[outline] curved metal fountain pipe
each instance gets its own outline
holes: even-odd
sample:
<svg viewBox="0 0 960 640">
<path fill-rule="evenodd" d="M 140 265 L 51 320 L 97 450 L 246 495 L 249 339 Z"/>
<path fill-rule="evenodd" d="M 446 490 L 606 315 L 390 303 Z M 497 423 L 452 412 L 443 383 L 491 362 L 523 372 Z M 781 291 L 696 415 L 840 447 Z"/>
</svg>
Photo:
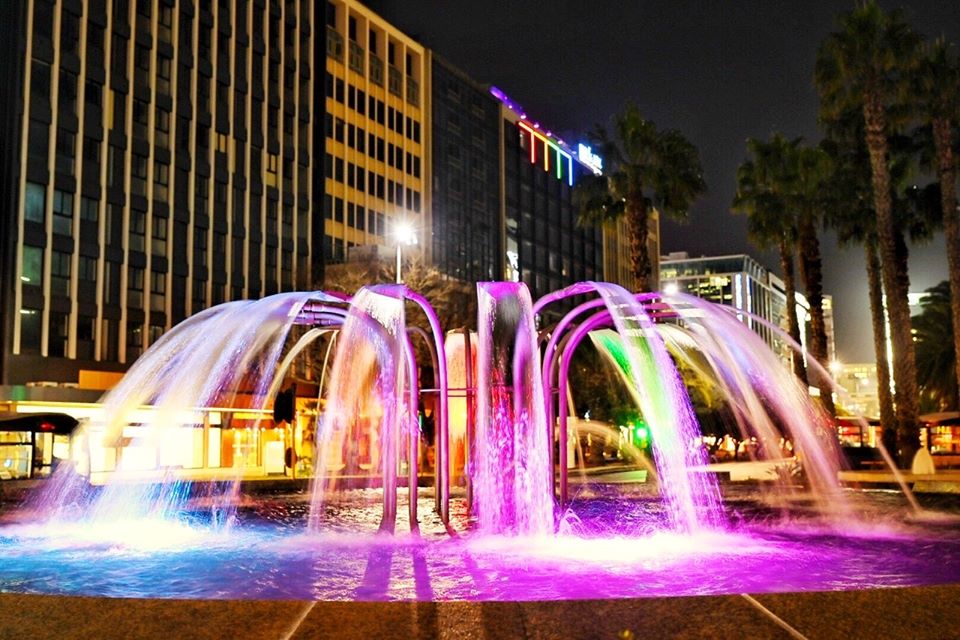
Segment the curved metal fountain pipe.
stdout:
<svg viewBox="0 0 960 640">
<path fill-rule="evenodd" d="M 443 334 L 436 312 L 424 296 L 401 284 L 393 285 L 378 285 L 372 288 L 382 294 L 409 300 L 417 304 L 424 312 L 430 325 L 437 354 L 437 373 L 440 401 L 437 406 L 438 410 L 437 428 L 435 433 L 437 474 L 439 483 L 439 513 L 444 524 L 449 523 L 449 430 L 447 401 L 448 391 L 448 382 Z"/>
<path fill-rule="evenodd" d="M 448 397 L 448 376 L 443 333 L 437 314 L 424 296 L 405 287 L 407 292 L 406 297 L 420 306 L 426 315 L 433 334 L 433 342 L 435 346 L 439 395 L 439 401 L 436 406 L 437 417 L 435 433 L 436 465 L 439 484 L 439 512 L 441 519 L 446 525 L 449 521 L 449 499 L 450 483 Z"/>
<path fill-rule="evenodd" d="M 407 411 L 408 446 L 408 511 L 410 528 L 412 532 L 419 532 L 417 513 L 418 479 L 418 456 L 419 432 L 418 425 L 412 424 L 416 421 L 419 393 L 419 382 L 415 354 L 409 335 L 410 330 L 420 328 L 410 326 L 405 344 L 408 384 Z"/>
<path fill-rule="evenodd" d="M 609 311 L 604 310 L 595 314 L 585 321 L 579 324 L 572 332 L 569 340 L 561 355 L 558 388 L 562 391 L 567 388 L 569 371 L 573 353 L 586 335 L 591 331 L 612 321 Z M 562 460 L 560 467 L 560 507 L 564 506 L 568 499 L 568 471 L 565 463 L 568 429 L 568 405 L 562 398 L 559 404 L 559 450 Z"/>
<path fill-rule="evenodd" d="M 423 338 L 431 357 L 431 363 L 435 372 L 438 371 L 439 365 L 438 360 L 438 356 L 434 342 L 423 328 L 415 326 L 408 326 L 407 330 Z M 440 498 L 441 494 L 439 488 L 440 478 L 435 469 L 434 477 L 435 499 L 435 509 L 437 513 L 441 512 Z M 436 440 L 436 430 L 433 438 Z"/>
<path fill-rule="evenodd" d="M 476 392 L 473 379 L 473 361 L 472 348 L 469 329 L 465 327 L 460 329 L 464 336 L 465 370 L 465 388 L 466 410 L 464 472 L 464 476 L 466 487 L 466 497 L 468 512 L 472 514 L 473 494 L 470 468 L 475 427 L 475 416 L 474 405 Z"/>
<path fill-rule="evenodd" d="M 559 356 L 558 346 L 568 328 L 580 314 L 588 310 L 603 305 L 602 298 L 582 303 L 566 314 L 553 329 L 548 340 L 541 365 L 541 375 L 546 424 L 548 432 L 548 442 L 552 443 L 554 439 L 554 391 L 557 390 L 557 403 L 562 404 L 559 387 L 552 386 L 553 373 L 556 369 Z M 555 462 L 552 444 L 550 445 L 548 455 L 550 469 L 553 470 Z M 551 478 L 551 496 L 555 489 L 553 480 Z"/>
<path fill-rule="evenodd" d="M 604 299 L 599 297 L 580 304 L 565 315 L 552 331 L 545 350 L 541 375 L 544 392 L 545 415 L 548 428 L 548 441 L 553 443 L 553 393 L 552 378 L 561 356 L 557 344 L 563 339 L 563 335 L 578 316 L 591 309 L 606 306 Z M 552 303 L 568 297 L 590 293 L 599 294 L 597 282 L 587 281 L 569 286 L 541 297 L 533 306 L 534 314 L 538 313 L 547 306 Z M 635 299 L 642 303 L 656 298 L 659 294 L 651 293 L 639 293 L 634 295 Z M 564 400 L 560 395 L 564 387 L 558 384 L 556 388 L 558 393 L 557 404 L 565 407 Z M 548 453 L 550 468 L 554 468 L 553 446 Z M 565 471 L 565 464 L 558 465 Z"/>
</svg>

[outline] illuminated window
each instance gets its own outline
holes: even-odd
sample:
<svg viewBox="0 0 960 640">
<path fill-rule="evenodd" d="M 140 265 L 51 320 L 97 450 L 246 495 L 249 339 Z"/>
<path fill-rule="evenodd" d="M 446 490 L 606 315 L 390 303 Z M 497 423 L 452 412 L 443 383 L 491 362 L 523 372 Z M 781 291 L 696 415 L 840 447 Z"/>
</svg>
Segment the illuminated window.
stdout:
<svg viewBox="0 0 960 640">
<path fill-rule="evenodd" d="M 21 273 L 21 280 L 24 284 L 34 286 L 41 286 L 43 275 L 43 262 L 44 250 L 41 248 L 24 245 L 22 250 Z"/>
</svg>

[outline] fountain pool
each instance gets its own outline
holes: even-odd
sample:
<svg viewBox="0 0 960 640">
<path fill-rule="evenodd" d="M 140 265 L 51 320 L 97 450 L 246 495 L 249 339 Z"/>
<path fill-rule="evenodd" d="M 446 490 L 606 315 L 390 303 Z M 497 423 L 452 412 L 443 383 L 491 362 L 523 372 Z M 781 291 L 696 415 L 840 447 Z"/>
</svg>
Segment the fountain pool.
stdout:
<svg viewBox="0 0 960 640">
<path fill-rule="evenodd" d="M 838 590 L 951 583 L 960 578 L 960 529 L 943 514 L 960 517 L 960 500 L 931 503 L 941 514 L 939 523 L 898 523 L 905 503 L 897 493 L 858 494 L 853 502 L 871 525 L 841 532 L 828 523 L 798 515 L 788 520 L 752 499 L 752 491 L 732 488 L 725 497 L 728 513 L 738 524 L 730 530 L 688 535 L 661 530 L 662 513 L 654 496 L 576 498 L 571 505 L 572 516 L 560 523 L 560 534 L 524 537 L 469 535 L 464 499 L 451 501 L 451 527 L 460 534 L 450 537 L 428 498 L 420 499 L 420 534 L 377 535 L 379 511 L 368 506 L 363 491 L 329 509 L 336 526 L 317 535 L 305 529 L 309 505 L 306 496 L 259 496 L 253 505 L 238 509 L 235 525 L 227 531 L 210 527 L 202 514 L 186 515 L 178 522 L 137 521 L 100 526 L 7 525 L 0 527 L 0 591 L 126 597 L 222 599 L 373 600 L 542 600 Z"/>
<path fill-rule="evenodd" d="M 438 600 L 541 600 L 834 590 L 952 583 L 960 577 L 960 498 L 946 497 L 921 505 L 901 493 L 845 491 L 836 480 L 842 461 L 829 421 L 768 347 L 733 311 L 683 296 L 636 296 L 612 284 L 583 282 L 533 302 L 521 283 L 480 283 L 477 337 L 472 345 L 468 333 L 444 334 L 426 299 L 400 285 L 365 287 L 351 302 L 325 293 L 291 293 L 213 308 L 181 324 L 152 347 L 103 401 L 110 418 L 100 431 L 81 434 L 87 446 L 94 438 L 117 459 L 103 486 L 92 486 L 92 458 L 80 474 L 66 465 L 21 507 L 0 511 L 0 592 L 201 599 Z M 204 441 L 201 462 L 220 449 L 206 443 L 212 427 L 194 409 L 241 397 L 248 410 L 265 413 L 291 362 L 314 342 L 336 335 L 322 418 L 313 426 L 317 451 L 308 492 L 248 495 L 228 469 L 208 483 L 176 475 L 191 442 Z M 575 474 L 556 460 L 572 433 L 566 396 L 572 353 L 589 336 L 617 371 L 651 431 L 650 476 L 612 484 L 601 475 Z M 708 459 L 681 370 L 692 371 L 725 399 L 735 429 L 756 443 L 764 461 L 787 468 L 801 464 L 802 478 L 783 473 L 759 486 L 723 485 L 707 468 Z M 466 400 L 456 407 L 468 416 L 456 446 L 466 449 L 459 469 L 452 463 L 447 358 L 451 337 L 464 340 Z M 436 460 L 432 489 L 418 488 L 421 439 L 417 402 L 434 393 Z M 421 389 L 413 338 L 426 340 L 435 374 L 433 389 Z M 572 300 L 558 324 L 537 330 L 536 316 L 562 300 Z M 406 322 L 413 304 L 425 311 L 428 329 L 412 329 Z M 777 444 L 788 439 L 801 455 L 796 461 Z"/>
</svg>

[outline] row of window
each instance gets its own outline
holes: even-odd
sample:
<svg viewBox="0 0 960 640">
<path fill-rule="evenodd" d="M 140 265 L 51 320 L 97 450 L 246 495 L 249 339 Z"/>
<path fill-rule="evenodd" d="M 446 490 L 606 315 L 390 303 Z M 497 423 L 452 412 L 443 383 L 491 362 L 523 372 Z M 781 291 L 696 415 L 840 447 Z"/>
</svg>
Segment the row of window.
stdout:
<svg viewBox="0 0 960 640">
<path fill-rule="evenodd" d="M 421 143 L 421 127 L 420 122 L 409 116 L 404 116 L 402 111 L 388 106 L 381 100 L 375 98 L 372 94 L 368 96 L 365 91 L 352 85 L 347 85 L 343 79 L 333 76 L 329 71 L 326 75 L 326 95 L 345 105 L 349 108 L 396 133 L 402 135 L 416 143 Z"/>
<path fill-rule="evenodd" d="M 349 227 L 361 231 L 366 231 L 382 238 L 386 236 L 386 217 L 384 213 L 371 209 L 367 210 L 364 206 L 350 202 L 345 202 L 342 198 L 325 195 L 324 206 L 325 219 L 330 219 L 336 222 L 345 224 Z"/>
<path fill-rule="evenodd" d="M 422 201 L 420 192 L 381 175 L 338 157 L 326 153 L 325 172 L 326 177 L 356 189 L 400 207 L 404 207 L 419 213 L 422 207 Z"/>
<path fill-rule="evenodd" d="M 401 146 L 390 143 L 371 132 L 365 132 L 363 128 L 347 123 L 341 118 L 334 118 L 332 114 L 326 113 L 326 137 L 347 145 L 348 147 L 386 164 L 391 167 L 407 173 L 415 178 L 421 178 L 421 161 L 420 157 L 410 152 L 404 152 Z"/>
</svg>

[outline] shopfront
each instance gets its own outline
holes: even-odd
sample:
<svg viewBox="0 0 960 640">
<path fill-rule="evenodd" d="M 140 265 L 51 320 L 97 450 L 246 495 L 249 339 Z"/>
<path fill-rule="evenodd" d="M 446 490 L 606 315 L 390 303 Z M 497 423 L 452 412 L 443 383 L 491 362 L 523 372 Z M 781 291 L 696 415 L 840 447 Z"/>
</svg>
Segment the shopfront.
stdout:
<svg viewBox="0 0 960 640">
<path fill-rule="evenodd" d="M 53 473 L 60 461 L 69 460 L 71 451 L 71 436 L 78 423 L 76 419 L 68 415 L 59 413 L 34 413 L 30 414 L 10 413 L 0 413 L 0 481 L 9 480 L 20 480 L 47 477 Z"/>
</svg>

